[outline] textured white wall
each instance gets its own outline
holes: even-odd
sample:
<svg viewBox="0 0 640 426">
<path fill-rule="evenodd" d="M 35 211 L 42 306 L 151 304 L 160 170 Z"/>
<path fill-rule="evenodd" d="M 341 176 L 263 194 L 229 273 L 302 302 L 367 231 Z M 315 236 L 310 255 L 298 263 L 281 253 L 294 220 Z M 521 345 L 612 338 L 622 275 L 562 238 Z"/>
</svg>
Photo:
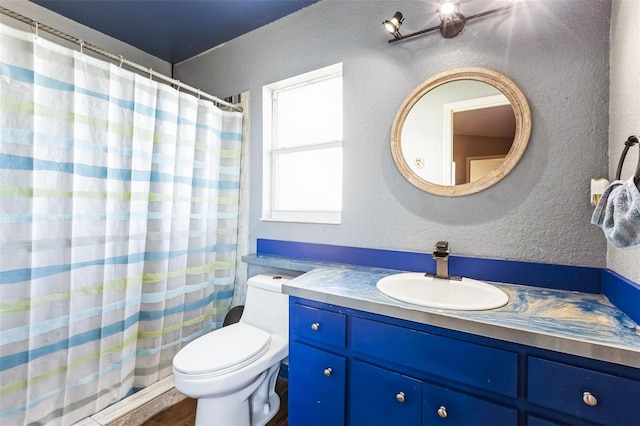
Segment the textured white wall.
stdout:
<svg viewBox="0 0 640 426">
<path fill-rule="evenodd" d="M 380 23 L 399 9 L 405 14 L 404 33 L 436 24 L 435 1 L 393 1 L 323 0 L 314 5 L 176 66 L 176 78 L 222 96 L 250 90 L 252 107 L 250 245 L 263 238 L 399 250 L 430 252 L 437 240 L 449 240 L 454 254 L 602 267 L 606 260 L 606 244 L 598 228 L 590 224 L 589 178 L 607 173 L 609 32 L 610 2 L 602 0 L 539 0 L 526 3 L 516 11 L 471 21 L 462 36 L 445 40 L 435 33 L 391 45 Z M 462 66 L 482 66 L 502 72 L 520 86 L 531 106 L 533 127 L 529 147 L 515 170 L 492 188 L 469 196 L 449 198 L 424 193 L 405 181 L 392 162 L 389 145 L 391 125 L 397 109 L 407 94 L 426 78 L 448 69 Z M 339 62 L 344 63 L 344 208 L 342 225 L 289 224 L 260 221 L 262 186 L 262 85 Z M 463 13 L 470 15 L 495 6 L 494 0 L 461 1 Z"/>
<path fill-rule="evenodd" d="M 613 181 L 621 153 L 624 147 L 624 142 L 628 136 L 634 134 L 640 136 L 640 46 L 638 41 L 640 37 L 640 1 L 634 0 L 614 0 L 612 4 L 611 34 L 610 81 L 610 94 L 609 169 L 609 178 Z M 607 267 L 640 284 L 640 249 L 622 250 L 609 246 L 607 250 Z M 633 174 L 638 163 L 638 146 L 633 146 L 627 155 L 621 177 L 624 180 Z"/>
</svg>

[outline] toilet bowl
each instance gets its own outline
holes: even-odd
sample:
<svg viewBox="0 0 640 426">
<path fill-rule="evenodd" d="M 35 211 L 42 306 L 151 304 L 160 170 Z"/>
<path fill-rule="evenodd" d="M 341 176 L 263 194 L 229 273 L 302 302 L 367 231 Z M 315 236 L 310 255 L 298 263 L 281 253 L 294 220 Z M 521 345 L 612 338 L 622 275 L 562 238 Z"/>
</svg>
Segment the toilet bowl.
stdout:
<svg viewBox="0 0 640 426">
<path fill-rule="evenodd" d="M 244 310 L 239 322 L 213 331 L 192 341 L 180 350 L 173 359 L 174 386 L 182 394 L 197 399 L 196 426 L 264 426 L 278 411 L 281 402 L 274 388 L 281 363 L 288 355 L 288 296 L 282 293 L 282 284 L 293 277 L 265 274 L 250 278 L 247 283 L 247 295 Z"/>
</svg>

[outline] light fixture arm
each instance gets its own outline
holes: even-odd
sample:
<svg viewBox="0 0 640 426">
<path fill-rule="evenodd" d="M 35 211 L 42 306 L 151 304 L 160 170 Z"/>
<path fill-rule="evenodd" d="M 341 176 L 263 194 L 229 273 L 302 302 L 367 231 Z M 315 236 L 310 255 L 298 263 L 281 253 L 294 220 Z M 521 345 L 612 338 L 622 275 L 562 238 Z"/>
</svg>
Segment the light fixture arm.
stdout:
<svg viewBox="0 0 640 426">
<path fill-rule="evenodd" d="M 440 29 L 441 25 L 437 25 L 437 26 L 432 27 L 408 34 L 388 40 L 388 43 L 391 43 L 403 40 L 417 36 L 431 32 Z"/>
<path fill-rule="evenodd" d="M 468 21 L 489 15 L 496 13 L 502 12 L 513 8 L 513 4 L 511 2 L 504 6 L 488 10 L 487 11 L 468 16 L 464 16 L 460 15 L 459 23 L 461 21 L 464 25 Z M 395 38 L 388 40 L 388 43 L 393 43 L 399 41 L 404 40 L 428 33 L 433 31 L 440 30 L 442 31 L 444 20 L 439 25 L 435 26 L 411 33 L 404 35 L 395 36 Z"/>
</svg>

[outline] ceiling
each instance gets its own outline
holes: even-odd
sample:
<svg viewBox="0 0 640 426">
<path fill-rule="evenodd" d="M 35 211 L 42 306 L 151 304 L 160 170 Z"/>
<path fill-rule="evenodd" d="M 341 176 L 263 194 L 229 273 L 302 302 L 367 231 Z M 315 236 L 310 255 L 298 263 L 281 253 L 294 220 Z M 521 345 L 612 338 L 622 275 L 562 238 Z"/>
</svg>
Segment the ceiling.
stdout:
<svg viewBox="0 0 640 426">
<path fill-rule="evenodd" d="M 70 19 L 122 41 L 173 64 L 180 62 L 301 9 L 320 0 L 81 0 L 29 0 L 35 3 Z"/>
</svg>

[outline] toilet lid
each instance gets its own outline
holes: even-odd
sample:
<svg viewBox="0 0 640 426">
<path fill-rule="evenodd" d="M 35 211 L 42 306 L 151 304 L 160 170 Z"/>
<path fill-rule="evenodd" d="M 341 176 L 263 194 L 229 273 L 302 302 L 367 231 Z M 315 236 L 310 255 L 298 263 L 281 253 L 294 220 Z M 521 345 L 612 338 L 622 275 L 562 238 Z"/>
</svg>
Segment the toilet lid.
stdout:
<svg viewBox="0 0 640 426">
<path fill-rule="evenodd" d="M 265 331 L 244 323 L 240 322 L 216 330 L 198 338 L 191 342 L 179 351 L 174 358 L 173 365 L 176 370 L 186 374 L 200 374 L 223 370 L 230 372 L 240 368 L 261 356 L 266 352 L 270 344 L 270 334 Z"/>
</svg>

